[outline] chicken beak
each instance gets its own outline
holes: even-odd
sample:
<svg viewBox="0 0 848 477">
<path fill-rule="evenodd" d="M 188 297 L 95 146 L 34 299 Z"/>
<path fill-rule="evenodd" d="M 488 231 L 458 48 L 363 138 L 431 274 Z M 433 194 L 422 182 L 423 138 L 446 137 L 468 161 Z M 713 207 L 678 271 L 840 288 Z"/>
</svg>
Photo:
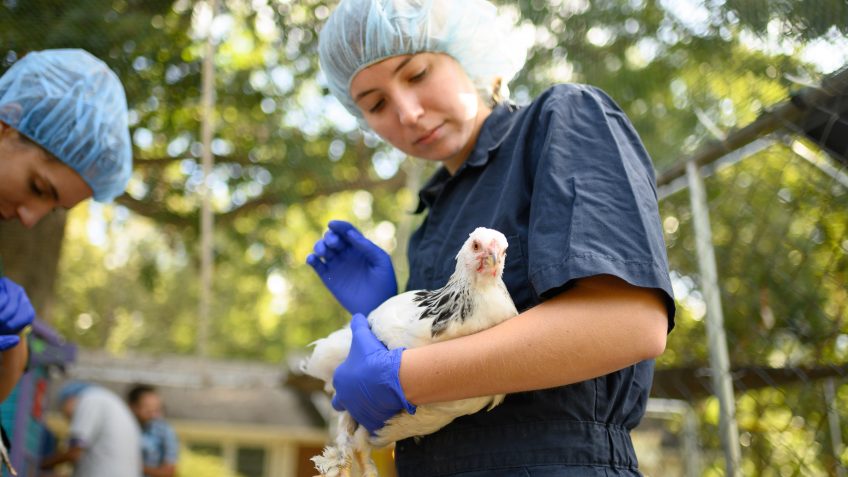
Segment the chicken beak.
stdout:
<svg viewBox="0 0 848 477">
<path fill-rule="evenodd" d="M 488 266 L 492 268 L 495 268 L 498 262 L 498 255 L 496 251 L 489 250 L 489 255 L 488 253 L 487 258 Z"/>
</svg>

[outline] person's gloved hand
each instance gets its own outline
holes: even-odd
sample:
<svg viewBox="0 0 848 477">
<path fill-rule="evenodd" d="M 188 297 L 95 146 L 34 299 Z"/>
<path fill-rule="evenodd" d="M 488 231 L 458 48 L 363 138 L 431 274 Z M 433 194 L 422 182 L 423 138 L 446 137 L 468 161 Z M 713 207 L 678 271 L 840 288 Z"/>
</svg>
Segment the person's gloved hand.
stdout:
<svg viewBox="0 0 848 477">
<path fill-rule="evenodd" d="M 403 348 L 388 349 L 370 330 L 366 317 L 356 313 L 351 320 L 352 340 L 351 348 L 347 358 L 335 371 L 333 378 L 335 393 L 331 404 L 338 411 L 347 411 L 372 434 L 384 425 L 386 420 L 404 410 L 414 415 L 417 407 L 408 402 L 401 387 L 398 376 Z"/>
<path fill-rule="evenodd" d="M 20 343 L 20 337 L 17 335 L 0 335 L 0 351 L 6 351 L 15 347 Z"/>
<path fill-rule="evenodd" d="M 35 312 L 23 288 L 14 282 L 5 277 L 0 279 L 0 350 L 7 350 L 17 345 L 20 340 L 17 335 L 22 329 L 31 324 L 35 316 Z"/>
<path fill-rule="evenodd" d="M 335 297 L 351 314 L 360 313 L 367 315 L 383 302 L 397 293 L 397 282 L 390 256 L 378 246 L 364 237 L 361 233 L 348 222 L 334 220 L 329 222 L 329 230 L 313 247 L 314 253 L 309 255 L 306 261 L 316 272 Z"/>
</svg>

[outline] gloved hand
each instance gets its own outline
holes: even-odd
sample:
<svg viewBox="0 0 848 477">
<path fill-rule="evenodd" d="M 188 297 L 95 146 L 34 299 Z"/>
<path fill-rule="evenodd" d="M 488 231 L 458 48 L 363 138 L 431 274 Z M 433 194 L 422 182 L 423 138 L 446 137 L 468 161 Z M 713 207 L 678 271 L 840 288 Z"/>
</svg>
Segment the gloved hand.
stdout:
<svg viewBox="0 0 848 477">
<path fill-rule="evenodd" d="M 347 358 L 335 371 L 333 378 L 335 393 L 331 404 L 338 411 L 347 411 L 372 434 L 384 425 L 386 420 L 404 410 L 414 415 L 417 407 L 408 402 L 401 387 L 398 376 L 403 348 L 388 349 L 370 330 L 366 317 L 356 313 L 351 320 L 352 340 L 351 348 Z"/>
<path fill-rule="evenodd" d="M 0 335 L 0 352 L 9 350 L 17 346 L 20 342 L 20 337 L 17 335 Z"/>
<path fill-rule="evenodd" d="M 31 324 L 35 316 L 34 310 L 23 288 L 7 278 L 0 278 L 0 337 L 0 350 L 6 350 L 18 345 L 19 339 L 16 335 L 25 327 Z"/>
<path fill-rule="evenodd" d="M 340 221 L 330 221 L 328 226 L 330 230 L 313 246 L 314 253 L 309 255 L 306 261 L 316 272 L 335 297 L 351 314 L 360 313 L 367 315 L 384 301 L 397 294 L 397 282 L 390 256 L 378 246 L 364 237 L 361 233 L 348 222 Z"/>
</svg>

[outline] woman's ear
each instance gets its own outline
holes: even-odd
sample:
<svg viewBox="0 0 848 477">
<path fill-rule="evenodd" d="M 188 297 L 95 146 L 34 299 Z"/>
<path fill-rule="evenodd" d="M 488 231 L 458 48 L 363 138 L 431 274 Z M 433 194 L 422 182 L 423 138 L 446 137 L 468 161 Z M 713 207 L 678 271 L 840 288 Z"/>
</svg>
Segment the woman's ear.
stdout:
<svg viewBox="0 0 848 477">
<path fill-rule="evenodd" d="M 502 97 L 501 93 L 502 77 L 495 77 L 493 81 L 491 86 L 492 90 L 490 101 L 491 101 L 493 107 L 497 105 L 502 102 L 504 98 Z"/>
</svg>

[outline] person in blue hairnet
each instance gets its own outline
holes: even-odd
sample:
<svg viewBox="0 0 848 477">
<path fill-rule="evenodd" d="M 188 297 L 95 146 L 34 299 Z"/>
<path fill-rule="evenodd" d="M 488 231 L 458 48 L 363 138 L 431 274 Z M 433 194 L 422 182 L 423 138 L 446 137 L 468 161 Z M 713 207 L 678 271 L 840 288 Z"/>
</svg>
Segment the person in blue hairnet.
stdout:
<svg viewBox="0 0 848 477">
<path fill-rule="evenodd" d="M 0 217 L 4 220 L 19 220 L 25 227 L 31 227 L 52 210 L 59 208 L 68 209 L 90 197 L 101 202 L 109 202 L 124 191 L 130 176 L 132 159 L 125 94 L 119 78 L 101 61 L 85 51 L 76 49 L 57 49 L 29 53 L 13 64 L 0 78 L 0 175 L 3 179 L 0 189 Z M 0 349 L 3 353 L 0 365 L 0 401 L 6 398 L 23 371 L 27 357 L 27 350 L 21 339 L 36 315 L 24 289 L 4 276 L 0 281 Z"/>
<path fill-rule="evenodd" d="M 413 411 L 417 405 L 509 392 L 503 405 L 460 418 L 433 434 L 398 442 L 394 452 L 399 476 L 584 476 L 640 475 L 630 433 L 643 416 L 652 382 L 653 359 L 663 352 L 675 312 L 651 161 L 630 121 L 612 99 L 596 87 L 578 84 L 555 85 L 521 108 L 509 102 L 507 84 L 523 66 L 529 44 L 489 1 L 479 0 L 342 0 L 320 31 L 319 60 L 331 92 L 361 124 L 407 155 L 442 165 L 420 191 L 416 213 L 426 215 L 408 245 L 409 274 L 407 290 L 443 287 L 454 269 L 454 255 L 472 230 L 481 225 L 502 231 L 509 243 L 503 279 L 520 315 L 479 333 L 417 348 L 388 350 L 371 332 L 363 316 L 398 291 L 390 257 L 348 222 L 333 220 L 307 260 L 340 303 L 354 315 L 352 352 L 334 373 L 334 408 L 347 411 L 372 433 L 397 413 Z"/>
</svg>

